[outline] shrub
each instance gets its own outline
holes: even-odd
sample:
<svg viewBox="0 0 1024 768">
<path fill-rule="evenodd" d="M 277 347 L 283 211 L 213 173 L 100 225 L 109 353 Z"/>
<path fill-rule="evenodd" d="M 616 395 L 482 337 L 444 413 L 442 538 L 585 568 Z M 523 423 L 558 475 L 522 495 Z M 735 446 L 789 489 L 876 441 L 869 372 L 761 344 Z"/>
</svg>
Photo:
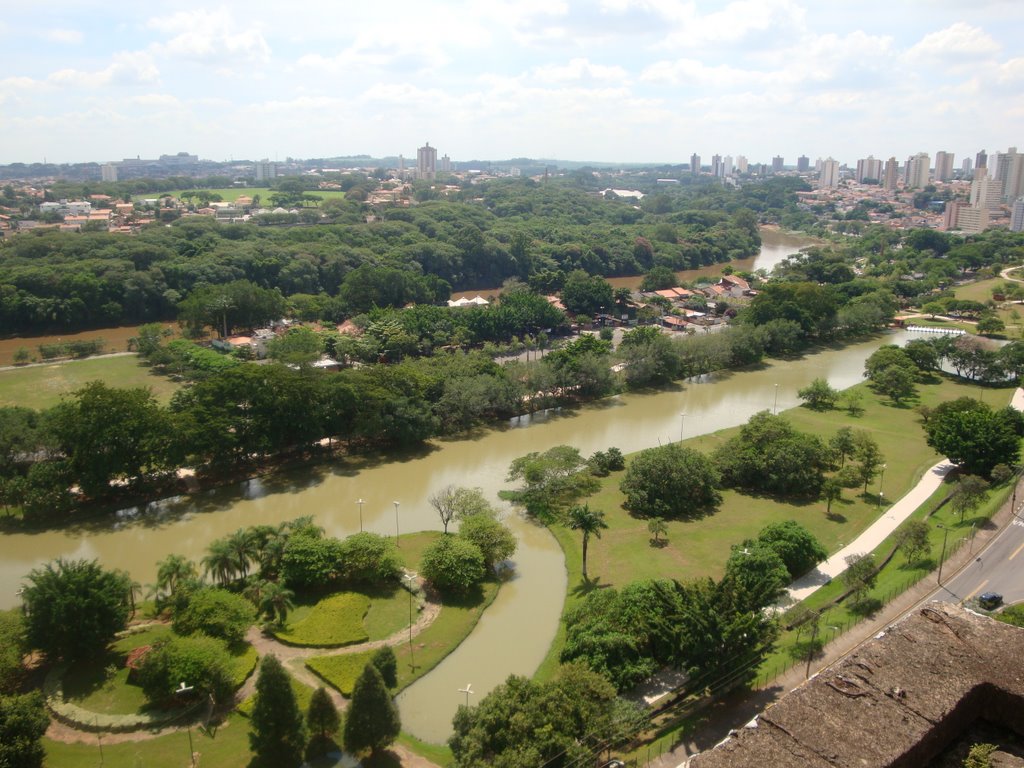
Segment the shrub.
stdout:
<svg viewBox="0 0 1024 768">
<path fill-rule="evenodd" d="M 144 693 L 149 701 L 156 703 L 167 703 L 173 700 L 174 692 L 182 681 L 195 688 L 194 695 L 213 694 L 215 701 L 225 701 L 234 690 L 234 661 L 222 641 L 203 635 L 195 635 L 190 637 L 174 637 L 157 645 L 145 658 L 140 671 L 140 680 Z"/>
<path fill-rule="evenodd" d="M 352 583 L 379 584 L 383 582 L 397 579 L 402 568 L 402 559 L 392 539 L 373 533 L 362 532 L 351 535 L 342 541 L 339 551 L 341 561 L 340 576 L 344 581 Z"/>
<path fill-rule="evenodd" d="M 421 562 L 421 571 L 425 578 L 439 589 L 457 592 L 466 592 L 483 580 L 486 574 L 484 555 L 478 546 L 470 541 L 456 536 L 443 536 L 434 542 L 424 551 Z"/>
<path fill-rule="evenodd" d="M 296 590 L 326 588 L 338 579 L 341 567 L 342 542 L 334 538 L 323 538 L 304 532 L 290 535 L 284 550 L 281 566 L 282 576 L 289 587 Z"/>
<path fill-rule="evenodd" d="M 183 635 L 201 633 L 224 640 L 231 644 L 237 643 L 243 640 L 246 632 L 256 619 L 255 611 L 251 603 L 241 596 L 221 589 L 211 587 L 200 589 L 191 595 L 186 606 L 175 613 L 173 624 L 174 631 Z"/>
</svg>

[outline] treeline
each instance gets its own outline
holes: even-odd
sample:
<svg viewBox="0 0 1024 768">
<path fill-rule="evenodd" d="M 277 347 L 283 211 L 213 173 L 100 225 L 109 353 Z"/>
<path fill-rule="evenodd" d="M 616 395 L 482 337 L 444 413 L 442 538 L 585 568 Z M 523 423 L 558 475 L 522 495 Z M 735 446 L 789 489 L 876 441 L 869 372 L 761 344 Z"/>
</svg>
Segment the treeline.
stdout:
<svg viewBox="0 0 1024 768">
<path fill-rule="evenodd" d="M 747 193 L 678 194 L 652 210 L 638 209 L 627 202 L 600 199 L 580 189 L 554 183 L 542 185 L 527 180 L 494 182 L 447 200 L 431 200 L 410 208 L 389 208 L 382 217 L 367 224 L 363 204 L 349 199 L 325 202 L 319 226 L 284 228 L 221 224 L 207 217 L 188 217 L 168 226 L 153 226 L 132 237 L 99 232 L 69 233 L 50 230 L 25 233 L 0 242 L 0 326 L 12 332 L 51 329 L 69 330 L 174 318 L 182 301 L 203 288 L 245 281 L 262 290 L 274 291 L 290 303 L 324 305 L 323 316 L 336 320 L 367 309 L 359 275 L 351 276 L 362 266 L 386 268 L 401 275 L 402 290 L 379 294 L 377 306 L 400 306 L 409 301 L 433 303 L 447 299 L 450 289 L 495 286 L 512 277 L 525 281 L 536 275 L 565 275 L 579 268 L 592 275 L 639 274 L 657 265 L 688 268 L 756 254 L 759 244 L 756 214 L 744 207 Z"/>
</svg>

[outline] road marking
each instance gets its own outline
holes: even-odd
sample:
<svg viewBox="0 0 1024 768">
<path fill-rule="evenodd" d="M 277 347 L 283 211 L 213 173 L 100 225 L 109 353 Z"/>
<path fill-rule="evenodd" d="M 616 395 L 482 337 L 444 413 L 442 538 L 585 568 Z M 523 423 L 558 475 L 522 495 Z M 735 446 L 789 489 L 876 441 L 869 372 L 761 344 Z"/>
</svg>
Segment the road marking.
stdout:
<svg viewBox="0 0 1024 768">
<path fill-rule="evenodd" d="M 975 589 L 963 598 L 961 602 L 965 602 L 970 599 L 979 592 L 990 582 L 986 579 Z"/>
<path fill-rule="evenodd" d="M 1022 543 L 1008 558 L 1008 560 L 1011 560 L 1015 558 L 1023 549 L 1024 551 L 1024 543 Z"/>
<path fill-rule="evenodd" d="M 1012 522 L 1013 525 L 1021 526 L 1024 527 L 1024 521 L 1020 520 L 1019 518 L 1015 518 Z"/>
</svg>

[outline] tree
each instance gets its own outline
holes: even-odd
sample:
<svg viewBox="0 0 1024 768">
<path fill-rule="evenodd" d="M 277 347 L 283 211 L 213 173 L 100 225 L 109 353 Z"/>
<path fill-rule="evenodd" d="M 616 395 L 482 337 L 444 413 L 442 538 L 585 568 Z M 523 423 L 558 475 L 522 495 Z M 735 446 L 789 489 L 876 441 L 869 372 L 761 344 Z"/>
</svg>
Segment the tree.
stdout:
<svg viewBox="0 0 1024 768">
<path fill-rule="evenodd" d="M 897 405 L 903 400 L 914 397 L 917 392 L 915 384 L 915 376 L 905 368 L 894 365 L 880 370 L 873 378 L 873 382 L 877 390 L 888 397 Z"/>
<path fill-rule="evenodd" d="M 668 527 L 664 519 L 660 517 L 651 517 L 648 522 L 648 531 L 652 536 L 652 543 L 656 546 L 661 546 L 660 536 L 666 536 L 667 541 Z"/>
<path fill-rule="evenodd" d="M 601 530 L 609 527 L 604 521 L 604 512 L 596 510 L 590 510 L 589 506 L 585 504 L 571 507 L 568 514 L 568 524 L 570 529 L 582 531 L 582 574 L 584 581 L 588 581 L 587 566 L 588 545 L 591 534 L 601 539 Z"/>
<path fill-rule="evenodd" d="M 461 520 L 459 531 L 459 537 L 468 540 L 477 546 L 483 555 L 485 567 L 489 570 L 493 570 L 496 565 L 510 558 L 517 549 L 517 540 L 509 528 L 493 517 L 486 515 L 473 515 Z"/>
<path fill-rule="evenodd" d="M 897 546 L 903 553 L 908 563 L 914 565 L 930 553 L 929 532 L 929 525 L 923 520 L 911 520 L 902 526 L 896 533 L 894 540 Z"/>
<path fill-rule="evenodd" d="M 455 592 L 467 592 L 484 579 L 486 572 L 483 554 L 478 546 L 470 541 L 456 536 L 443 536 L 432 543 L 425 549 L 421 561 L 421 571 L 424 577 L 440 590 L 449 590 Z"/>
<path fill-rule="evenodd" d="M 842 576 L 844 584 L 850 592 L 854 605 L 861 604 L 870 590 L 875 585 L 877 574 L 873 554 L 855 554 L 846 557 L 845 561 L 847 566 Z"/>
<path fill-rule="evenodd" d="M 358 754 L 369 748 L 372 757 L 395 741 L 400 731 L 400 720 L 398 710 L 388 692 L 381 675 L 372 663 L 365 666 L 354 687 L 344 726 L 344 745 L 347 752 Z"/>
<path fill-rule="evenodd" d="M 1005 323 L 995 315 L 986 315 L 979 319 L 976 325 L 977 332 L 982 335 L 990 335 L 997 334 L 1005 330 Z"/>
<path fill-rule="evenodd" d="M 294 609 L 294 592 L 279 582 L 268 582 L 263 589 L 259 601 L 258 606 L 263 616 L 280 626 L 284 626 L 289 612 Z"/>
<path fill-rule="evenodd" d="M 302 714 L 297 704 L 288 674 L 275 656 L 268 654 L 261 660 L 256 687 L 255 701 L 251 715 L 250 746 L 254 754 L 252 766 L 262 768 L 299 768 L 303 762 L 303 749 L 306 740 Z"/>
<path fill-rule="evenodd" d="M 925 427 L 928 445 L 947 457 L 965 473 L 987 477 L 997 463 L 1013 465 L 1017 462 L 1020 450 L 1020 415 L 1008 408 L 994 410 L 987 405 L 971 398 L 962 398 L 940 404 L 935 408 Z"/>
<path fill-rule="evenodd" d="M 578 449 L 560 444 L 542 453 L 532 452 L 516 459 L 511 463 L 507 476 L 508 481 L 522 480 L 524 487 L 515 493 L 515 500 L 522 502 L 529 513 L 536 515 L 550 515 L 562 505 L 573 500 L 595 486 L 596 480 L 583 474 L 586 464 Z"/>
<path fill-rule="evenodd" d="M 284 335 L 276 337 L 269 342 L 267 349 L 268 357 L 283 364 L 302 367 L 310 365 L 318 360 L 323 352 L 324 346 L 323 339 L 311 328 L 304 326 L 290 328 Z"/>
<path fill-rule="evenodd" d="M 19 609 L 11 609 L 6 611 L 0 611 L 0 694 L 12 693 L 18 690 L 25 672 L 23 661 L 24 654 L 28 651 L 25 634 L 24 616 Z"/>
<path fill-rule="evenodd" d="M 791 578 L 795 579 L 805 574 L 828 556 L 827 550 L 814 536 L 811 532 L 794 520 L 787 520 L 781 522 L 769 524 L 760 531 L 757 537 L 757 543 L 767 546 L 779 555 Z"/>
<path fill-rule="evenodd" d="M 307 749 L 307 756 L 326 754 L 330 747 L 331 740 L 340 728 L 341 720 L 339 713 L 329 693 L 321 686 L 316 689 L 311 697 L 306 716 L 307 729 L 312 733 L 312 738 Z"/>
<path fill-rule="evenodd" d="M 952 496 L 951 503 L 953 510 L 960 514 L 960 521 L 962 524 L 965 513 L 976 510 L 988 497 L 989 483 L 982 478 L 972 475 L 962 475 L 958 481 L 957 486 Z"/>
<path fill-rule="evenodd" d="M 720 478 L 712 460 L 703 453 L 675 443 L 641 451 L 630 463 L 620 484 L 620 490 L 626 495 L 625 508 L 635 515 L 666 517 L 698 517 L 714 510 L 722 499 L 717 489 Z"/>
<path fill-rule="evenodd" d="M 877 443 L 868 431 L 860 430 L 854 434 L 855 448 L 855 457 L 859 463 L 856 469 L 857 474 L 864 487 L 864 493 L 867 493 L 868 484 L 878 472 L 884 461 L 883 456 Z"/>
<path fill-rule="evenodd" d="M 786 584 L 790 581 L 790 575 L 783 560 L 773 548 L 760 542 L 745 542 L 743 547 L 734 547 L 726 565 L 724 580 L 729 582 L 736 597 L 738 610 L 746 612 L 755 612 L 761 610 L 774 603 L 784 593 Z"/>
<path fill-rule="evenodd" d="M 831 506 L 834 501 L 841 499 L 843 485 L 837 478 L 827 478 L 822 485 L 822 495 L 825 500 L 827 505 L 826 514 L 831 516 Z"/>
<path fill-rule="evenodd" d="M 798 395 L 811 410 L 829 410 L 834 407 L 840 393 L 829 385 L 826 379 L 816 378 L 806 387 L 798 391 Z"/>
<path fill-rule="evenodd" d="M 341 558 L 342 542 L 334 538 L 324 537 L 306 530 L 290 534 L 283 552 L 281 562 L 281 574 L 286 584 L 293 589 L 322 589 L 328 587 L 338 579 L 342 562 Z"/>
<path fill-rule="evenodd" d="M 7 768 L 42 768 L 45 757 L 45 750 L 42 743 L 42 739 L 49 725 L 49 720 L 42 697 L 37 691 L 24 695 L 0 696 L 0 766 Z"/>
<path fill-rule="evenodd" d="M 22 596 L 27 614 L 26 635 L 30 646 L 39 649 L 52 658 L 61 657 L 67 660 L 87 659 L 101 653 L 118 631 L 124 629 L 129 615 L 129 601 L 130 579 L 123 573 L 104 570 L 95 560 L 66 561 L 61 558 L 31 571 Z"/>
<path fill-rule="evenodd" d="M 464 519 L 471 516 L 480 514 L 494 516 L 494 510 L 479 488 L 469 488 L 447 485 L 429 497 L 429 501 L 438 514 L 443 526 L 444 533 L 448 533 L 448 525 L 454 520 Z"/>
<path fill-rule="evenodd" d="M 602 276 L 592 276 L 581 270 L 576 270 L 567 275 L 561 294 L 562 301 L 568 311 L 575 315 L 587 315 L 592 317 L 601 311 L 610 309 L 613 303 L 613 291 L 611 286 Z"/>
<path fill-rule="evenodd" d="M 210 587 L 198 590 L 190 595 L 186 606 L 175 611 L 173 627 L 178 634 L 185 635 L 200 633 L 223 639 L 230 644 L 240 643 L 255 619 L 255 612 L 250 602 L 240 595 L 222 589 Z"/>
<path fill-rule="evenodd" d="M 165 597 L 172 596 L 180 584 L 198 577 L 198 572 L 194 563 L 182 555 L 172 554 L 157 563 L 157 578 L 154 588 Z"/>
<path fill-rule="evenodd" d="M 360 532 L 351 535 L 342 540 L 339 549 L 340 568 L 339 575 L 346 582 L 356 584 L 380 585 L 398 578 L 403 562 L 394 542 L 391 538 L 368 532 Z"/>
<path fill-rule="evenodd" d="M 397 659 L 392 646 L 386 645 L 380 648 L 372 655 L 370 663 L 378 670 L 387 688 L 391 689 L 396 688 L 398 683 L 397 674 Z"/>
<path fill-rule="evenodd" d="M 839 468 L 842 469 L 845 465 L 846 459 L 854 453 L 856 448 L 853 431 L 850 427 L 840 427 L 829 441 L 829 448 L 839 457 Z"/>
</svg>

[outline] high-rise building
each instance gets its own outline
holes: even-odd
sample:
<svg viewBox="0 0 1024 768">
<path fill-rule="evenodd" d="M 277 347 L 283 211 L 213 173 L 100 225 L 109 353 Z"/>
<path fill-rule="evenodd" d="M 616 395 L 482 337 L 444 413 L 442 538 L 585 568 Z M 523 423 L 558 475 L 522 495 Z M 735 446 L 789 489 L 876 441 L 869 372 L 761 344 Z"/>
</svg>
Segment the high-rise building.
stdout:
<svg viewBox="0 0 1024 768">
<path fill-rule="evenodd" d="M 983 207 L 969 206 L 960 206 L 957 212 L 955 229 L 968 233 L 977 233 L 982 231 L 988 227 L 989 221 L 989 211 Z"/>
<path fill-rule="evenodd" d="M 784 158 L 781 156 L 775 156 L 772 160 L 772 172 L 775 173 L 782 172 L 784 169 Z"/>
<path fill-rule="evenodd" d="M 819 187 L 823 189 L 826 188 L 834 188 L 838 186 L 839 178 L 839 162 L 830 157 L 822 162 L 819 177 Z"/>
<path fill-rule="evenodd" d="M 1024 231 L 1024 197 L 1018 199 L 1013 203 L 1011 215 L 1010 230 L 1017 232 Z"/>
<path fill-rule="evenodd" d="M 986 167 L 982 166 L 976 170 L 974 178 L 972 182 L 969 201 L 972 206 L 995 212 L 1000 208 L 1002 201 L 1003 182 L 998 179 L 989 178 Z"/>
<path fill-rule="evenodd" d="M 945 182 L 951 180 L 953 176 L 953 170 L 954 154 L 946 151 L 938 151 L 936 155 L 934 180 Z"/>
<path fill-rule="evenodd" d="M 268 181 L 277 178 L 276 164 L 265 159 L 255 163 L 254 170 L 255 182 Z"/>
<path fill-rule="evenodd" d="M 698 175 L 701 171 L 701 156 L 695 153 L 691 155 L 690 162 L 690 170 L 693 175 Z"/>
<path fill-rule="evenodd" d="M 724 177 L 733 175 L 733 160 L 732 156 L 726 155 L 722 161 L 722 176 Z"/>
<path fill-rule="evenodd" d="M 947 231 L 956 229 L 959 209 L 966 205 L 962 200 L 952 200 L 947 203 L 944 211 L 942 228 Z"/>
<path fill-rule="evenodd" d="M 743 155 L 739 155 L 736 159 L 736 165 L 737 173 L 742 174 L 746 174 L 748 171 L 748 159 Z"/>
<path fill-rule="evenodd" d="M 434 180 L 436 173 L 436 168 L 437 150 L 427 142 L 424 147 L 417 149 L 417 178 L 427 180 Z"/>
<path fill-rule="evenodd" d="M 105 182 L 114 182 L 118 181 L 118 169 L 116 164 L 111 163 L 107 163 L 101 166 L 101 180 Z"/>
<path fill-rule="evenodd" d="M 450 158 L 446 153 L 441 159 L 440 167 L 442 173 L 446 173 L 446 174 L 451 172 L 451 163 Z"/>
<path fill-rule="evenodd" d="M 898 163 L 895 157 L 890 157 L 885 164 L 884 177 L 882 181 L 884 189 L 888 191 L 893 191 L 897 188 L 897 184 L 899 175 Z"/>
<path fill-rule="evenodd" d="M 999 178 L 1002 182 L 1002 197 L 1006 202 L 1014 201 L 1024 193 L 1024 154 L 1018 153 L 1015 147 L 1010 147 L 1006 154 L 999 154 Z"/>
<path fill-rule="evenodd" d="M 928 186 L 930 173 L 930 156 L 926 153 L 921 152 L 908 159 L 906 177 L 906 185 L 908 189 L 923 188 Z"/>
<path fill-rule="evenodd" d="M 964 177 L 968 177 L 972 174 L 973 168 L 972 160 L 969 158 L 965 158 L 962 162 L 961 170 Z"/>
<path fill-rule="evenodd" d="M 975 168 L 987 167 L 987 152 L 983 149 L 976 154 L 975 161 Z"/>
<path fill-rule="evenodd" d="M 712 158 L 711 171 L 713 176 L 718 177 L 722 176 L 722 159 L 720 155 L 716 154 Z"/>
<path fill-rule="evenodd" d="M 797 171 L 801 173 L 808 172 L 810 167 L 810 162 L 807 156 L 802 155 L 798 157 L 797 166 Z"/>
<path fill-rule="evenodd" d="M 872 179 L 876 181 L 880 181 L 882 174 L 882 161 L 874 158 L 869 155 L 868 158 L 858 160 L 856 168 L 855 180 L 859 183 L 864 181 L 864 179 Z"/>
</svg>

